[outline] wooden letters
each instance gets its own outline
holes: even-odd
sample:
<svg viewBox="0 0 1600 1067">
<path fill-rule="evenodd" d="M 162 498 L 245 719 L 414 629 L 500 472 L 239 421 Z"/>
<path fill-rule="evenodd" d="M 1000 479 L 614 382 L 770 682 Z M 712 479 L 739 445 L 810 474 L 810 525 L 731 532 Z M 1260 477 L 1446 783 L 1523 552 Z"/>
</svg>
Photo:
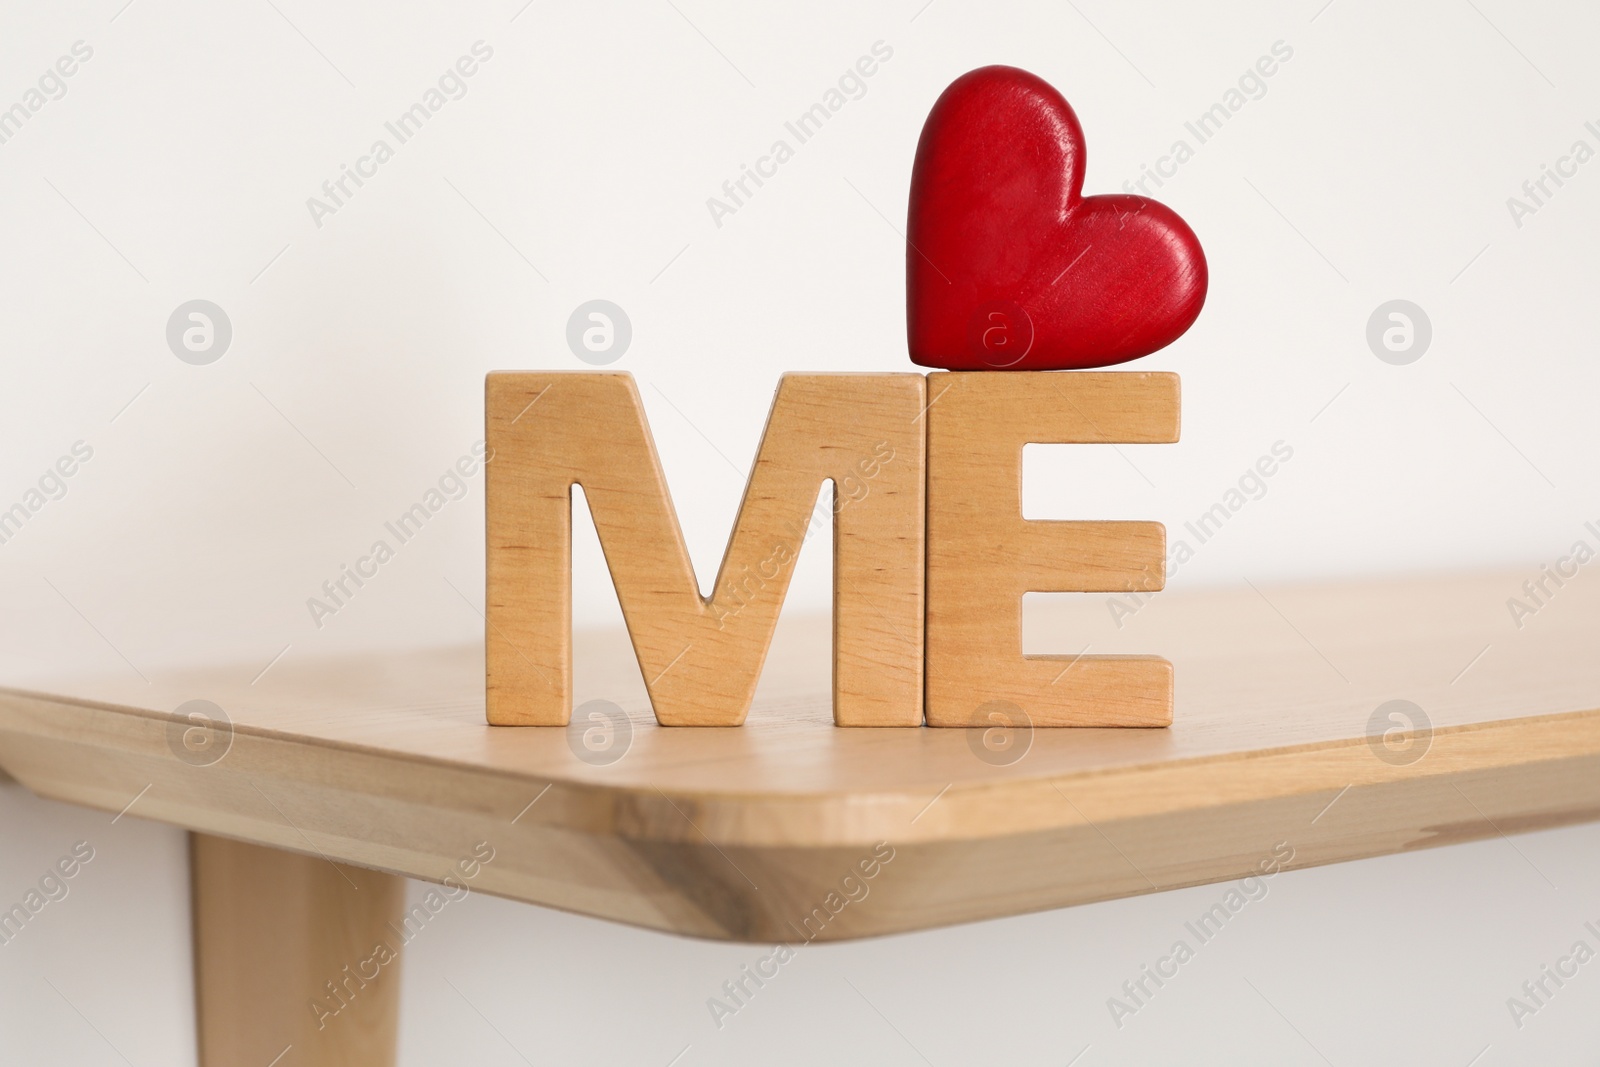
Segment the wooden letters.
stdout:
<svg viewBox="0 0 1600 1067">
<path fill-rule="evenodd" d="M 491 373 L 486 385 L 488 534 L 487 633 L 488 722 L 501 725 L 564 725 L 571 710 L 571 485 L 583 486 L 658 721 L 668 725 L 740 725 L 744 720 L 823 479 L 834 480 L 834 710 L 838 726 L 917 726 L 922 720 L 925 483 L 923 410 L 926 382 L 919 374 L 788 374 L 780 384 L 711 599 L 701 596 L 632 376 L 624 373 Z"/>
<path fill-rule="evenodd" d="M 1178 439 L 1179 382 L 1172 373 L 1045 372 L 911 374 L 788 374 L 782 378 L 712 596 L 701 596 L 632 376 L 624 373 L 512 372 L 490 374 L 486 386 L 488 547 L 487 632 L 488 722 L 500 725 L 566 725 L 571 713 L 571 486 L 583 486 L 657 719 L 664 725 L 740 725 L 746 716 L 822 480 L 834 480 L 834 717 L 840 726 L 918 726 L 947 726 L 989 726 L 983 708 L 1020 710 L 1034 726 L 1164 726 L 1172 720 L 1172 668 L 1151 656 L 1022 656 L 1021 597 L 1027 591 L 1116 591 L 1162 587 L 1166 531 L 1156 522 L 1023 521 L 1021 510 L 1021 455 L 1025 443 L 1164 443 Z"/>
<path fill-rule="evenodd" d="M 983 709 L 995 702 L 1016 705 L 1034 726 L 1164 726 L 1171 723 L 1172 664 L 1155 656 L 1022 656 L 1022 593 L 1032 591 L 1122 591 L 1130 588 L 1159 589 L 1165 581 L 1165 529 L 1156 522 L 1023 521 L 1021 503 L 1022 448 L 1027 443 L 1165 443 L 1178 439 L 1179 381 L 1170 373 L 939 372 L 929 375 L 926 717 L 928 726 L 992 726 Z"/>
</svg>

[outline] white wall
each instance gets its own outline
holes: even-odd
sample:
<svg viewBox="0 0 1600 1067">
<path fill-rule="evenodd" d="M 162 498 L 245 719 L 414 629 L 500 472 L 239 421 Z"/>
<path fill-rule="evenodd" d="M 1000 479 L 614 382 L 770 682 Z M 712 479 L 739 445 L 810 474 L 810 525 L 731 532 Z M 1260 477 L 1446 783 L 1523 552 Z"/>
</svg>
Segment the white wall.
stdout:
<svg viewBox="0 0 1600 1067">
<path fill-rule="evenodd" d="M 481 495 L 476 483 L 321 629 L 304 603 L 481 436 L 481 374 L 492 367 L 582 368 L 564 343 L 567 315 L 593 297 L 623 306 L 635 338 L 617 367 L 637 374 L 698 568 L 714 570 L 776 377 L 784 370 L 911 369 L 904 356 L 901 225 L 912 149 L 926 110 L 949 79 L 984 62 L 1011 62 L 1045 75 L 1073 101 L 1089 137 L 1088 192 L 1120 189 L 1280 40 L 1294 56 L 1158 193 L 1194 225 L 1213 268 L 1209 305 L 1186 338 L 1143 363 L 1184 375 L 1184 442 L 1105 450 L 1030 449 L 1028 509 L 1032 516 L 1160 518 L 1176 531 L 1280 439 L 1295 459 L 1174 578 L 1173 586 L 1544 562 L 1563 551 L 1599 511 L 1589 426 L 1597 376 L 1589 336 L 1600 164 L 1587 165 L 1518 226 L 1506 201 L 1580 139 L 1600 150 L 1600 78 L 1591 62 L 1600 12 L 1579 3 L 1242 3 L 1226 5 L 963 3 L 741 5 L 657 0 L 625 5 L 203 3 L 114 0 L 0 9 L 0 108 L 18 101 L 79 40 L 94 53 L 1 149 L 0 509 L 11 506 L 78 440 L 94 455 L 0 552 L 0 679 L 71 670 L 158 672 L 223 653 L 250 662 L 473 637 L 481 593 Z M 1518 1032 L 1503 1000 L 1581 934 L 1597 833 L 1577 828 L 1515 839 L 1556 891 L 1503 841 L 1283 876 L 1249 924 L 1118 1032 L 1103 1000 L 1218 890 L 1201 889 L 863 945 L 809 950 L 790 978 L 717 1034 L 702 1002 L 749 950 L 692 944 L 474 897 L 408 962 L 407 1062 L 518 1060 L 437 978 L 449 972 L 527 1053 L 583 1062 L 714 1062 L 918 1059 L 843 981 L 848 977 L 933 1062 L 970 1062 L 991 1046 L 1018 1062 L 1079 1062 L 1320 1061 L 1244 984 L 1249 976 L 1332 1062 L 1481 1062 L 1573 1060 L 1600 984 L 1586 973 Z M 65 899 L 0 955 L 0 1062 L 121 1062 L 89 1022 L 135 1063 L 184 1063 L 191 1051 L 181 838 L 172 831 L 41 803 L 0 790 L 0 902 L 17 897 L 79 839 L 98 850 Z M 894 54 L 815 139 L 719 228 L 704 203 L 880 39 Z M 375 138 L 480 39 L 494 54 L 425 128 L 319 227 L 305 203 Z M 230 349 L 211 365 L 181 363 L 164 338 L 169 314 L 196 297 L 220 304 L 234 327 Z M 1424 307 L 1435 338 L 1416 364 L 1380 363 L 1364 340 L 1369 314 L 1395 297 Z M 586 624 L 618 618 L 591 536 L 581 522 L 577 613 Z M 824 607 L 826 552 L 819 541 L 793 591 L 797 606 Z"/>
</svg>

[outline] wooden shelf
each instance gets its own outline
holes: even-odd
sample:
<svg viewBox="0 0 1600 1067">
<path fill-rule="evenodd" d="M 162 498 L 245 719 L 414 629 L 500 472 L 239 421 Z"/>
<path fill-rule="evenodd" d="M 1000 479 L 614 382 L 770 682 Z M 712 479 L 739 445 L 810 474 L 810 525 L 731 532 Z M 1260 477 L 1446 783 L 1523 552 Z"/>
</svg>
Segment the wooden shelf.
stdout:
<svg viewBox="0 0 1600 1067">
<path fill-rule="evenodd" d="M 829 721 L 827 619 L 783 622 L 749 724 L 741 728 L 657 728 L 624 634 L 579 634 L 577 699 L 608 698 L 628 710 L 634 733 L 627 755 L 605 767 L 577 759 L 564 729 L 485 726 L 481 646 L 320 661 L 287 657 L 252 686 L 259 665 L 214 665 L 138 678 L 39 680 L 0 692 L 0 766 L 42 796 L 413 877 L 439 881 L 482 840 L 495 850 L 471 887 L 507 897 L 687 935 L 750 941 L 830 940 L 912 930 L 1241 877 L 1254 872 L 1286 842 L 1295 868 L 1600 818 L 1600 657 L 1593 653 L 1600 584 L 1572 581 L 1519 630 L 1505 606 L 1526 575 L 1494 574 L 1406 581 L 1160 595 L 1117 629 L 1101 595 L 1052 602 L 1029 614 L 1030 651 L 1146 652 L 1167 655 L 1177 666 L 1176 723 L 1168 730 L 1035 730 L 1025 756 L 1005 766 L 979 758 L 967 730 L 834 728 Z M 196 697 L 215 701 L 233 719 L 232 745 L 217 763 L 197 767 L 174 755 L 175 707 Z M 1375 708 L 1398 697 L 1422 707 L 1433 727 L 1407 755 L 1382 759 L 1368 733 Z M 894 853 L 869 879 L 842 884 L 883 841 Z"/>
</svg>

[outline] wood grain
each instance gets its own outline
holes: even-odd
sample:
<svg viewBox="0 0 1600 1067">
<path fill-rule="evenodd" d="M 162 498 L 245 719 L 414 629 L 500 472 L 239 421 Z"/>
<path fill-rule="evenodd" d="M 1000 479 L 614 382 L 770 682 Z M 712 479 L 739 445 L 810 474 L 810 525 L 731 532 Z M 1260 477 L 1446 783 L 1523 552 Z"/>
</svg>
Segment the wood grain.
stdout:
<svg viewBox="0 0 1600 1067">
<path fill-rule="evenodd" d="M 486 384 L 487 438 L 493 458 L 487 474 L 487 721 L 499 725 L 566 725 L 572 709 L 571 620 L 571 486 L 583 486 L 658 722 L 667 725 L 738 725 L 745 720 L 797 558 L 819 518 L 813 514 L 822 481 L 834 480 L 834 714 L 839 726 L 917 726 L 922 722 L 924 522 L 924 378 L 915 374 L 788 374 L 781 380 L 727 550 L 709 599 L 701 595 L 632 375 L 624 373 L 491 373 Z"/>
<path fill-rule="evenodd" d="M 1160 653 L 1176 665 L 1176 716 L 1169 730 L 1031 730 L 1002 752 L 971 744 L 978 730 L 834 729 L 829 709 L 830 626 L 825 618 L 783 618 L 746 726 L 684 730 L 656 726 L 625 632 L 575 634 L 575 698 L 615 700 L 631 717 L 631 748 L 609 766 L 583 762 L 567 729 L 500 729 L 485 725 L 481 646 L 319 659 L 293 651 L 261 679 L 259 659 L 146 672 L 17 679 L 0 696 L 0 765 L 39 795 L 253 842 L 438 882 L 480 840 L 496 849 L 472 889 L 690 936 L 756 941 L 834 940 L 938 926 L 1245 876 L 1285 841 L 1295 868 L 1600 818 L 1600 658 L 1592 655 L 1600 582 L 1571 581 L 1518 630 L 1505 607 L 1532 571 L 1314 586 L 1165 591 L 1117 627 L 1102 597 L 1048 599 L 1027 612 L 1028 647 Z M 198 767 L 176 755 L 187 722 L 173 710 L 197 696 L 215 700 L 233 720 L 231 745 L 217 762 Z M 1399 697 L 1421 708 L 1416 745 L 1385 746 L 1377 709 Z M 895 854 L 836 915 L 827 904 L 882 843 Z"/>
<path fill-rule="evenodd" d="M 397 1053 L 400 986 L 399 931 L 405 919 L 405 880 L 325 860 L 203 834 L 190 837 L 194 921 L 196 1006 L 201 1067 L 393 1067 Z"/>
<path fill-rule="evenodd" d="M 1022 655 L 1022 597 L 1025 592 L 1160 590 L 1165 582 L 1165 529 L 1159 522 L 1025 521 L 1022 512 L 1022 451 L 1027 443 L 1164 443 L 1178 440 L 1179 382 L 1176 374 L 1131 372 L 1059 373 L 1033 371 L 936 373 L 929 376 L 926 722 L 931 726 L 1004 728 L 1025 721 L 1036 727 L 1160 727 L 1172 722 L 1172 664 L 1158 656 Z"/>
</svg>

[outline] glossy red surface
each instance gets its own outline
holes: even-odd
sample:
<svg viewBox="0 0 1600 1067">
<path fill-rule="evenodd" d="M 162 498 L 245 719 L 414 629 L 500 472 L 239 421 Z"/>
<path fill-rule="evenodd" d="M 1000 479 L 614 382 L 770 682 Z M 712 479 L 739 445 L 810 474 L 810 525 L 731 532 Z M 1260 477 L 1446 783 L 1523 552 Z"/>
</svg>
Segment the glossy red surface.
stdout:
<svg viewBox="0 0 1600 1067">
<path fill-rule="evenodd" d="M 1087 368 L 1121 363 L 1158 350 L 1179 337 L 1195 320 L 1207 294 L 1207 268 L 1198 239 L 1178 215 L 1157 201 L 1134 195 L 1081 196 L 1085 164 L 1084 134 L 1067 100 L 1041 78 L 1016 68 L 993 66 L 977 69 L 952 82 L 934 105 L 920 137 L 912 177 L 907 237 L 908 340 L 912 360 L 919 365 L 957 370 Z"/>
</svg>

